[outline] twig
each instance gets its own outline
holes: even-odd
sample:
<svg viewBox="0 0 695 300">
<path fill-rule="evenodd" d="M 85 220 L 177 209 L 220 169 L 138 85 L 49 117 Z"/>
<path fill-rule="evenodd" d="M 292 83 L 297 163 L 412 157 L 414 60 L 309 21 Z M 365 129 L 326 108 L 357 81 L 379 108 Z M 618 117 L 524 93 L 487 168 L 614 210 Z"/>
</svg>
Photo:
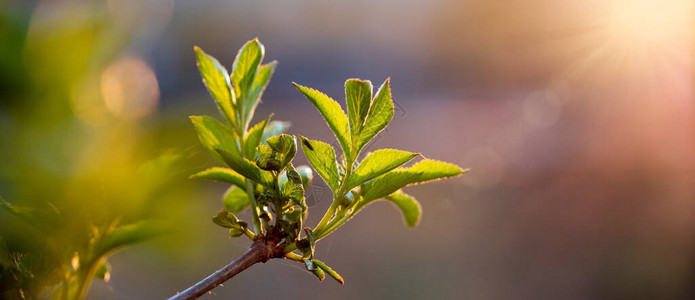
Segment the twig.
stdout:
<svg viewBox="0 0 695 300">
<path fill-rule="evenodd" d="M 259 262 L 264 262 L 268 261 L 273 253 L 273 248 L 262 239 L 260 239 L 255 241 L 247 252 L 226 266 L 219 270 L 182 292 L 172 296 L 169 300 L 185 300 L 195 299 L 203 295 L 244 270 Z"/>
</svg>

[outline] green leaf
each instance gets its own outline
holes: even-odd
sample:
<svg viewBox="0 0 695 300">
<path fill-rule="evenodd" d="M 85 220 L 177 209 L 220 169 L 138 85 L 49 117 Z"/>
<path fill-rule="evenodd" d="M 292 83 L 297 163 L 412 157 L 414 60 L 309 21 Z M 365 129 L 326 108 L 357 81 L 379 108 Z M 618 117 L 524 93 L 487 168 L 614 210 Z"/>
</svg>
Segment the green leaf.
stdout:
<svg viewBox="0 0 695 300">
<path fill-rule="evenodd" d="M 363 186 L 364 191 L 363 194 L 364 202 L 367 202 L 384 197 L 393 193 L 403 187 L 418 180 L 422 173 L 418 173 L 405 170 L 401 170 L 397 169 L 382 175 L 376 178 L 371 182 Z"/>
<path fill-rule="evenodd" d="M 258 149 L 258 154 L 256 158 L 256 165 L 263 170 L 279 172 L 288 165 L 296 153 L 296 140 L 294 136 L 283 134 L 271 137 L 266 140 L 266 145 L 261 145 Z"/>
<path fill-rule="evenodd" d="M 197 132 L 199 139 L 203 145 L 214 153 L 216 153 L 215 149 L 221 149 L 229 153 L 239 153 L 239 149 L 234 136 L 230 129 L 223 125 L 222 123 L 215 119 L 207 116 L 189 116 Z M 217 158 L 221 158 L 218 154 Z"/>
<path fill-rule="evenodd" d="M 232 228 L 229 230 L 229 234 L 230 238 L 233 238 L 238 237 L 244 234 L 244 230 L 236 228 Z"/>
<path fill-rule="evenodd" d="M 198 178 L 207 179 L 229 183 L 237 186 L 243 188 L 247 187 L 243 176 L 233 170 L 227 168 L 217 167 L 212 167 L 192 175 L 188 178 Z"/>
<path fill-rule="evenodd" d="M 290 199 L 297 205 L 302 207 L 306 207 L 304 197 L 304 193 L 303 180 L 300 174 L 294 168 L 292 164 L 288 164 L 285 170 L 281 174 L 279 179 L 279 183 L 281 187 L 280 191 L 282 195 Z"/>
<path fill-rule="evenodd" d="M 325 278 L 325 274 L 323 270 L 319 268 L 315 269 L 316 270 L 310 271 L 321 281 L 323 281 Z"/>
<path fill-rule="evenodd" d="M 236 122 L 236 116 L 234 110 L 234 106 L 235 100 L 233 91 L 231 90 L 230 79 L 227 70 L 221 65 L 217 59 L 207 54 L 196 45 L 194 49 L 196 53 L 197 65 L 203 79 L 203 81 L 211 95 L 216 102 L 219 109 L 232 125 L 235 126 Z"/>
<path fill-rule="evenodd" d="M 310 140 L 302 136 L 300 136 L 302 143 L 302 148 L 310 164 L 335 193 L 339 188 L 339 180 L 338 169 L 336 161 L 334 149 L 329 145 L 320 141 Z"/>
<path fill-rule="evenodd" d="M 137 243 L 150 239 L 161 234 L 165 231 L 162 226 L 153 222 L 143 221 L 119 227 L 114 229 L 98 240 L 95 244 L 95 257 L 101 257 L 109 252 L 116 250 L 118 248 Z"/>
<path fill-rule="evenodd" d="M 311 167 L 305 165 L 301 165 L 295 169 L 296 173 L 298 174 L 301 179 L 302 184 L 305 191 L 308 187 L 313 178 L 313 173 Z M 282 186 L 287 179 L 287 169 L 280 174 L 279 179 L 279 185 Z M 288 167 L 288 168 L 291 167 L 291 163 Z"/>
<path fill-rule="evenodd" d="M 237 221 L 238 223 L 238 219 L 233 214 L 229 214 L 226 210 L 220 210 L 222 211 L 218 212 L 216 216 L 212 218 L 213 223 L 221 227 L 226 228 L 234 228 L 238 226 Z"/>
<path fill-rule="evenodd" d="M 469 170 L 463 170 L 452 164 L 430 159 L 424 159 L 408 168 L 398 168 L 375 178 L 372 182 L 368 183 L 364 186 L 364 197 L 365 201 L 369 201 L 387 196 L 401 188 L 412 184 L 421 183 L 446 178 L 455 177 Z"/>
<path fill-rule="evenodd" d="M 231 78 L 234 94 L 237 99 L 237 103 L 243 103 L 241 110 L 245 112 L 249 110 L 248 106 L 255 100 L 251 100 L 251 95 L 250 91 L 258 66 L 262 60 L 264 55 L 264 48 L 257 38 L 244 44 L 236 56 L 233 66 Z M 248 120 L 246 113 L 242 118 L 244 121 Z"/>
<path fill-rule="evenodd" d="M 246 99 L 246 102 L 244 104 L 244 112 L 245 120 L 250 121 L 253 117 L 254 112 L 259 102 L 262 95 L 268 84 L 277 65 L 277 61 L 273 61 L 269 63 L 262 65 L 258 67 L 253 81 L 250 90 L 249 95 Z"/>
<path fill-rule="evenodd" d="M 290 122 L 278 121 L 271 121 L 266 127 L 263 133 L 261 140 L 264 145 L 265 141 L 272 136 L 278 135 L 282 133 L 286 130 L 288 129 L 291 124 Z"/>
<path fill-rule="evenodd" d="M 221 227 L 225 228 L 242 229 L 246 229 L 249 225 L 245 222 L 240 220 L 233 214 L 224 209 L 219 211 L 216 216 L 212 218 L 213 223 Z"/>
<path fill-rule="evenodd" d="M 338 103 L 326 95 L 316 90 L 293 83 L 296 88 L 317 108 L 322 115 L 340 143 L 344 153 L 349 154 L 351 140 L 348 131 L 348 119 L 344 112 Z"/>
<path fill-rule="evenodd" d="M 408 162 L 419 154 L 410 152 L 393 149 L 380 149 L 368 155 L 360 164 L 349 177 L 349 179 L 346 190 L 349 190 L 365 182 L 392 170 Z"/>
<path fill-rule="evenodd" d="M 329 267 L 324 263 L 318 260 L 312 260 L 313 264 L 317 265 L 316 266 L 324 271 L 333 278 L 337 281 L 342 284 L 344 284 L 344 280 L 343 279 L 339 274 Z"/>
<path fill-rule="evenodd" d="M 291 199 L 295 201 L 295 203 L 303 203 L 304 197 L 304 190 L 301 184 L 296 182 L 292 180 L 286 180 L 282 185 L 281 191 L 282 195 Z"/>
<path fill-rule="evenodd" d="M 468 168 L 464 170 L 453 164 L 431 159 L 423 159 L 409 168 L 405 168 L 410 172 L 415 173 L 421 173 L 422 175 L 418 177 L 416 181 L 410 183 L 422 183 L 457 176 L 469 171 Z"/>
<path fill-rule="evenodd" d="M 279 157 L 278 153 L 273 150 L 270 146 L 266 145 L 262 145 L 257 148 L 257 153 L 255 161 L 256 165 L 261 169 L 268 171 L 280 171 L 282 168 L 282 164 Z"/>
<path fill-rule="evenodd" d="M 325 274 L 322 269 L 315 264 L 313 260 L 307 259 L 304 260 L 307 270 L 308 270 L 317 277 L 321 281 L 325 279 Z"/>
<path fill-rule="evenodd" d="M 225 193 L 223 196 L 223 205 L 226 210 L 230 212 L 235 213 L 240 212 L 246 209 L 249 205 L 249 199 L 246 191 L 242 188 L 231 186 Z"/>
<path fill-rule="evenodd" d="M 291 161 L 295 155 L 297 150 L 296 143 L 296 138 L 291 135 L 282 134 L 270 137 L 266 140 L 266 144 L 274 151 L 278 153 L 281 163 L 283 167 Z"/>
<path fill-rule="evenodd" d="M 345 91 L 349 124 L 352 141 L 357 140 L 368 113 L 372 98 L 372 91 L 373 87 L 371 82 L 367 80 L 365 81 L 358 79 L 348 79 L 345 84 Z"/>
<path fill-rule="evenodd" d="M 392 119 L 394 114 L 394 110 L 389 83 L 391 79 L 387 79 L 379 89 L 375 96 L 368 113 L 367 117 L 357 140 L 353 140 L 353 157 L 357 157 L 362 148 L 383 129 L 385 128 Z"/>
<path fill-rule="evenodd" d="M 245 144 L 246 150 L 245 148 L 247 158 L 251 159 L 255 158 L 256 152 L 256 148 L 260 145 L 262 136 L 267 124 L 269 120 L 266 119 L 249 129 L 246 138 Z"/>
<path fill-rule="evenodd" d="M 220 149 L 215 149 L 219 154 L 225 163 L 236 172 L 249 179 L 267 187 L 272 188 L 273 178 L 271 173 L 267 171 L 261 170 L 258 166 L 247 159 L 242 157 L 238 154 L 232 154 L 224 150 Z"/>
<path fill-rule="evenodd" d="M 401 211 L 403 215 L 405 223 L 408 227 L 412 227 L 416 226 L 419 222 L 422 210 L 420 203 L 413 197 L 400 191 L 396 191 L 390 195 L 386 196 L 385 199 L 395 204 Z"/>
</svg>

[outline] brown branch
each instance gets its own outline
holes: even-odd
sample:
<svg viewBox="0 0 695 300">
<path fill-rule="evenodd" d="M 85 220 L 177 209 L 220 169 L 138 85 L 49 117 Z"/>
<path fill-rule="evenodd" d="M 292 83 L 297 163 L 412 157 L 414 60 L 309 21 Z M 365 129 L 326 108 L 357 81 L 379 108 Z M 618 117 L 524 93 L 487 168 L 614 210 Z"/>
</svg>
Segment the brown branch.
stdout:
<svg viewBox="0 0 695 300">
<path fill-rule="evenodd" d="M 277 250 L 276 241 L 267 241 L 261 238 L 255 241 L 247 252 L 223 268 L 210 275 L 206 278 L 182 292 L 175 295 L 167 300 L 185 300 L 195 299 L 210 291 L 239 273 L 253 265 L 259 262 L 266 262 L 276 254 Z"/>
</svg>

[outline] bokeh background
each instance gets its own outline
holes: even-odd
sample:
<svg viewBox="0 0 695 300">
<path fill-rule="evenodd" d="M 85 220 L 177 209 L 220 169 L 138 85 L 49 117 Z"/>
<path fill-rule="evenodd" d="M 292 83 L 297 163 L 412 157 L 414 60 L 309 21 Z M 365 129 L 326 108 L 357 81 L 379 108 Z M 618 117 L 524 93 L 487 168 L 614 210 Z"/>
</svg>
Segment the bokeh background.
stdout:
<svg viewBox="0 0 695 300">
<path fill-rule="evenodd" d="M 119 216 L 128 221 L 151 217 L 173 223 L 177 233 L 120 251 L 111 258 L 111 280 L 94 282 L 87 299 L 162 299 L 182 290 L 243 253 L 250 243 L 243 239 L 231 239 L 209 220 L 218 210 L 225 186 L 185 179 L 188 175 L 216 163 L 198 143 L 187 115 L 218 115 L 198 75 L 192 48 L 196 44 L 230 67 L 239 46 L 256 36 L 266 45 L 266 58 L 280 63 L 256 115 L 293 122 L 290 133 L 335 141 L 317 111 L 289 84 L 293 81 L 321 90 L 342 102 L 345 78 L 371 79 L 377 85 L 390 76 L 397 112 L 393 122 L 370 147 L 406 149 L 473 169 L 462 177 L 407 189 L 422 202 L 424 212 L 420 227 L 406 229 L 398 211 L 385 202 L 372 205 L 318 246 L 317 255 L 347 279 L 344 287 L 330 281 L 320 283 L 299 265 L 277 260 L 255 266 L 212 292 L 206 299 L 457 299 L 686 299 L 695 296 L 695 134 L 694 53 L 695 4 L 688 0 L 484 1 L 479 0 L 393 1 L 335 0 L 317 1 L 23 0 L 0 3 L 0 195 L 15 204 L 38 205 L 49 201 L 58 207 L 97 220 Z M 310 224 L 316 223 L 331 201 L 325 184 L 318 179 L 309 192 Z M 0 213 L 2 231 L 16 237 L 29 236 L 22 224 Z M 170 169 L 141 167 L 161 156 Z"/>
</svg>

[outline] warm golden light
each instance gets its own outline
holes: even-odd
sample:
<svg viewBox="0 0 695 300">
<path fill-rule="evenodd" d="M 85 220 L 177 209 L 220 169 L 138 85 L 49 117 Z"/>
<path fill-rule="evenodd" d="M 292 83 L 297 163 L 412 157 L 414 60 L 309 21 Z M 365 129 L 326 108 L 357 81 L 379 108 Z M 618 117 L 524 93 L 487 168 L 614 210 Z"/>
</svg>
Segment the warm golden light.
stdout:
<svg viewBox="0 0 695 300">
<path fill-rule="evenodd" d="M 101 79 L 101 89 L 103 98 L 107 108 L 113 115 L 121 117 L 137 118 L 151 113 L 156 107 L 159 96 L 159 86 L 155 75 L 151 69 L 146 63 L 139 59 L 133 58 L 127 58 L 118 61 L 107 68 L 103 73 Z"/>
<path fill-rule="evenodd" d="M 690 72 L 692 49 L 692 2 L 683 0 L 667 0 L 663 1 L 649 0 L 619 0 L 604 4 L 607 7 L 596 9 L 597 13 L 585 16 L 587 26 L 583 36 L 577 38 L 578 44 L 583 54 L 567 66 L 558 79 L 567 80 L 574 85 L 580 85 L 590 89 L 598 88 L 619 91 L 627 98 L 647 98 L 652 97 L 665 98 L 675 101 L 688 97 L 690 86 Z"/>
<path fill-rule="evenodd" d="M 613 33 L 613 37 L 636 46 L 640 44 L 650 44 L 664 42 L 673 38 L 677 38 L 684 33 L 684 26 L 686 26 L 686 16 L 689 12 L 688 4 L 684 1 L 674 0 L 661 1 L 649 0 L 634 1 L 624 0 L 613 4 L 612 11 L 607 27 Z"/>
</svg>

